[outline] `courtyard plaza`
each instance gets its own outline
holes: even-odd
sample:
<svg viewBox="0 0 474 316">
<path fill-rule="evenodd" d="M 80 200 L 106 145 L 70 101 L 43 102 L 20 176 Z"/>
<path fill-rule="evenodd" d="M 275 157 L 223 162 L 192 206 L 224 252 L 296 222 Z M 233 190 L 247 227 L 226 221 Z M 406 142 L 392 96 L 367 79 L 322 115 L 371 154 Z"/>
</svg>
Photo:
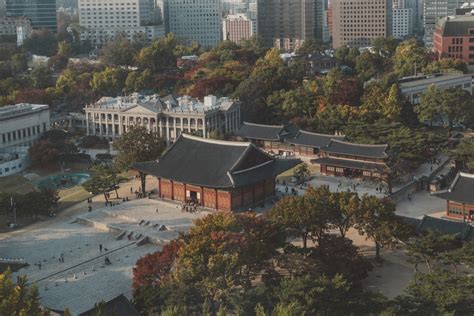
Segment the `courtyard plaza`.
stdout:
<svg viewBox="0 0 474 316">
<path fill-rule="evenodd" d="M 190 213 L 181 211 L 180 205 L 147 198 L 135 199 L 134 190 L 139 188 L 139 180 L 135 179 L 122 185 L 119 191 L 119 199 L 111 198 L 115 206 L 105 206 L 103 195 L 92 197 L 92 203 L 82 202 L 66 210 L 53 219 L 37 223 L 17 231 L 0 235 L 0 252 L 2 258 L 24 259 L 29 265 L 13 273 L 13 279 L 20 275 L 27 275 L 29 281 L 37 283 L 43 306 L 56 310 L 63 310 L 67 308 L 75 315 L 88 310 L 101 300 L 108 301 L 123 293 L 128 298 L 132 297 L 132 277 L 134 265 L 141 256 L 161 250 L 162 245 L 177 237 L 179 232 L 187 231 L 194 220 L 206 214 L 205 212 Z M 148 190 L 154 190 L 156 181 L 151 177 L 147 177 Z M 89 204 L 94 209 L 88 213 Z M 130 201 L 122 202 L 127 196 Z M 106 256 L 110 263 L 106 265 Z M 143 237 L 148 237 L 149 243 Z"/>
</svg>

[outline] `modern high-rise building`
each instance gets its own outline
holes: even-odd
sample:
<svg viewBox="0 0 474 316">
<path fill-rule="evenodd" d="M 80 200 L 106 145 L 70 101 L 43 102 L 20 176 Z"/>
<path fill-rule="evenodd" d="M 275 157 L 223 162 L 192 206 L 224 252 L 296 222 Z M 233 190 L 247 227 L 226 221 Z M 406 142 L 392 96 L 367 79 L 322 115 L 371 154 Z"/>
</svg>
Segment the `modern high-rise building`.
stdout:
<svg viewBox="0 0 474 316">
<path fill-rule="evenodd" d="M 391 35 L 392 29 L 392 1 L 384 0 L 331 0 L 332 18 L 332 34 L 333 48 L 338 48 L 345 45 L 353 47 L 365 47 L 370 46 L 373 39 L 380 37 L 385 37 Z"/>
<path fill-rule="evenodd" d="M 419 35 L 423 34 L 423 0 L 403 0 L 403 8 L 410 9 L 412 9 L 413 13 L 413 33 Z"/>
<path fill-rule="evenodd" d="M 423 15 L 423 19 L 424 35 L 423 39 L 425 46 L 430 48 L 433 47 L 433 34 L 436 26 L 439 19 L 450 15 L 454 15 L 456 8 L 460 8 L 464 2 L 464 0 L 424 0 Z"/>
<path fill-rule="evenodd" d="M 57 31 L 57 21 L 56 4 L 56 0 L 6 0 L 6 15 L 9 16 L 17 17 L 21 16 L 26 17 L 31 20 L 31 25 L 33 29 L 40 29 L 45 28 L 55 32 Z"/>
<path fill-rule="evenodd" d="M 118 35 L 125 35 L 130 39 L 136 36 L 143 36 L 148 40 L 150 40 L 164 36 L 165 32 L 164 24 L 159 22 L 160 18 L 154 0 L 79 0 L 79 21 L 81 28 L 81 41 L 89 41 L 95 45 L 101 45 L 116 38 Z"/>
<path fill-rule="evenodd" d="M 300 47 L 305 39 L 311 39 L 316 38 L 318 26 L 316 16 L 318 5 L 315 3 L 322 0 L 260 0 L 258 3 L 258 33 L 266 46 L 271 47 L 273 46 L 286 51 L 291 51 Z M 320 21 L 321 38 L 322 36 L 322 10 L 320 5 L 321 14 Z"/>
<path fill-rule="evenodd" d="M 245 14 L 229 14 L 223 20 L 223 36 L 224 40 L 229 40 L 238 44 L 240 44 L 244 40 L 249 39 L 253 35 L 253 31 L 252 22 Z"/>
<path fill-rule="evenodd" d="M 402 8 L 394 7 L 392 13 L 392 35 L 394 38 L 401 39 L 405 38 L 413 34 L 413 10 L 410 8 Z"/>
<path fill-rule="evenodd" d="M 221 30 L 221 17 L 222 13 L 220 0 L 166 0 L 167 16 L 169 28 L 169 32 L 172 32 L 178 38 L 191 42 L 196 42 L 205 47 L 212 47 L 219 43 L 222 39 Z"/>
</svg>

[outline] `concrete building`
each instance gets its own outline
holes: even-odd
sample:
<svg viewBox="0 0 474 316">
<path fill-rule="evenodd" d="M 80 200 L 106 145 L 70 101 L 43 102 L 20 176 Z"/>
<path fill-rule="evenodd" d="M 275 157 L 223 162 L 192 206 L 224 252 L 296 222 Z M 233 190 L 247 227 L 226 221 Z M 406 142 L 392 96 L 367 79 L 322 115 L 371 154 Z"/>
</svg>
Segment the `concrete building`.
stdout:
<svg viewBox="0 0 474 316">
<path fill-rule="evenodd" d="M 99 46 L 109 41 L 113 40 L 119 35 L 125 35 L 130 39 L 139 36 L 143 36 L 148 40 L 165 36 L 165 29 L 164 24 L 160 24 L 155 2 L 150 0 L 79 0 L 78 5 L 79 17 L 79 21 L 81 28 L 81 41 L 90 41 L 91 44 Z"/>
<path fill-rule="evenodd" d="M 403 8 L 410 9 L 412 10 L 413 14 L 413 33 L 417 35 L 421 35 L 423 32 L 423 0 L 403 0 Z"/>
<path fill-rule="evenodd" d="M 218 44 L 222 40 L 221 29 L 221 5 L 220 0 L 167 0 L 167 6 L 169 30 L 178 38 L 192 42 L 196 42 L 205 47 L 212 47 Z"/>
<path fill-rule="evenodd" d="M 42 134 L 50 128 L 50 117 L 48 105 L 30 104 L 17 104 L 15 105 L 8 105 L 0 108 L 0 177 L 10 175 L 24 170 L 28 165 L 28 156 L 27 158 L 28 149 Z"/>
<path fill-rule="evenodd" d="M 457 73 L 449 74 L 443 74 L 439 73 L 439 74 L 415 76 L 403 78 L 398 81 L 400 90 L 412 104 L 419 104 L 421 94 L 427 90 L 431 84 L 436 86 L 436 87 L 445 89 L 452 88 L 460 88 L 466 90 L 472 95 L 472 76 L 468 74 L 461 74 Z"/>
<path fill-rule="evenodd" d="M 21 46 L 28 37 L 32 31 L 31 24 L 29 19 L 24 17 L 12 17 L 0 16 L 0 41 L 6 41 L 16 39 L 17 46 Z"/>
<path fill-rule="evenodd" d="M 414 17 L 412 8 L 402 8 L 394 7 L 392 11 L 392 36 L 398 39 L 402 39 L 412 35 L 413 33 L 413 23 Z"/>
<path fill-rule="evenodd" d="M 87 134 L 113 139 L 128 131 L 131 126 L 146 126 L 150 131 L 158 132 L 160 136 L 169 142 L 176 140 L 181 133 L 189 133 L 208 138 L 210 132 L 217 130 L 222 134 L 228 133 L 238 129 L 241 121 L 240 102 L 226 98 L 218 99 L 214 96 L 205 96 L 204 102 L 185 96 L 176 98 L 172 95 L 162 98 L 157 95 L 150 95 L 146 96 L 135 93 L 129 96 L 116 98 L 104 97 L 94 104 L 87 105 L 84 109 L 87 117 Z"/>
<path fill-rule="evenodd" d="M 289 51 L 293 51 L 297 49 L 301 46 L 305 39 L 309 39 L 316 38 L 317 23 L 316 18 L 317 0 L 262 0 L 258 2 L 258 33 L 267 47 L 275 47 L 282 50 Z"/>
<path fill-rule="evenodd" d="M 33 29 L 38 29 L 47 28 L 53 32 L 57 32 L 57 23 L 56 4 L 56 0 L 6 0 L 6 15 L 14 17 L 26 17 L 31 20 L 31 25 Z"/>
<path fill-rule="evenodd" d="M 463 60 L 472 69 L 474 65 L 474 16 L 470 14 L 466 15 L 446 17 L 439 20 L 433 36 L 433 51 L 437 54 L 439 58 L 455 58 Z"/>
<path fill-rule="evenodd" d="M 238 44 L 240 44 L 244 40 L 249 39 L 253 34 L 253 30 L 252 21 L 244 14 L 231 14 L 223 19 L 223 32 L 222 30 L 224 40 L 229 40 Z"/>
<path fill-rule="evenodd" d="M 370 46 L 373 39 L 380 37 L 386 37 L 391 35 L 392 29 L 391 23 L 392 23 L 391 11 L 392 7 L 391 1 L 383 0 L 331 0 L 332 10 L 332 38 L 333 48 L 338 48 L 342 46 L 348 45 L 352 47 L 365 47 Z"/>
<path fill-rule="evenodd" d="M 455 13 L 456 8 L 460 8 L 464 2 L 463 0 L 425 0 L 423 3 L 423 19 L 424 35 L 423 40 L 426 47 L 431 48 L 433 47 L 433 34 L 439 19 L 445 17 L 456 14 Z"/>
</svg>

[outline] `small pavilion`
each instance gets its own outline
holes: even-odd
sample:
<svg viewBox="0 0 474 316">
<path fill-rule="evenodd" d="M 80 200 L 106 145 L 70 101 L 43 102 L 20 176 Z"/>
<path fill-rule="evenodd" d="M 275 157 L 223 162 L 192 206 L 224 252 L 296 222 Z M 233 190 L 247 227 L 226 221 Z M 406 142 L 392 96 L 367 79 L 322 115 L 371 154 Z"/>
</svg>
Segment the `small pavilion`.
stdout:
<svg viewBox="0 0 474 316">
<path fill-rule="evenodd" d="M 459 172 L 448 189 L 432 193 L 433 195 L 445 200 L 446 200 L 446 216 L 449 217 L 459 219 L 470 222 L 474 221 L 474 174 Z"/>
</svg>

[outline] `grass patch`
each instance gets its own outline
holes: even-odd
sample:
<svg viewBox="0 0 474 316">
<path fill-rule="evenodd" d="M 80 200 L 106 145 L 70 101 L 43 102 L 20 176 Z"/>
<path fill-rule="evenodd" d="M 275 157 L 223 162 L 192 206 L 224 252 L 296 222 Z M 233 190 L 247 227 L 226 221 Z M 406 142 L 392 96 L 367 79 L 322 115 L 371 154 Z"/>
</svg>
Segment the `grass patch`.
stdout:
<svg viewBox="0 0 474 316">
<path fill-rule="evenodd" d="M 27 179 L 20 175 L 10 175 L 12 176 L 0 177 L 0 192 L 5 193 L 16 193 L 25 194 L 31 192 L 35 190 L 34 185 Z"/>
<path fill-rule="evenodd" d="M 58 193 L 60 198 L 59 201 L 59 210 L 63 210 L 66 208 L 83 201 L 87 199 L 91 195 L 81 186 L 79 185 L 74 187 L 67 189 L 60 190 Z"/>
</svg>

